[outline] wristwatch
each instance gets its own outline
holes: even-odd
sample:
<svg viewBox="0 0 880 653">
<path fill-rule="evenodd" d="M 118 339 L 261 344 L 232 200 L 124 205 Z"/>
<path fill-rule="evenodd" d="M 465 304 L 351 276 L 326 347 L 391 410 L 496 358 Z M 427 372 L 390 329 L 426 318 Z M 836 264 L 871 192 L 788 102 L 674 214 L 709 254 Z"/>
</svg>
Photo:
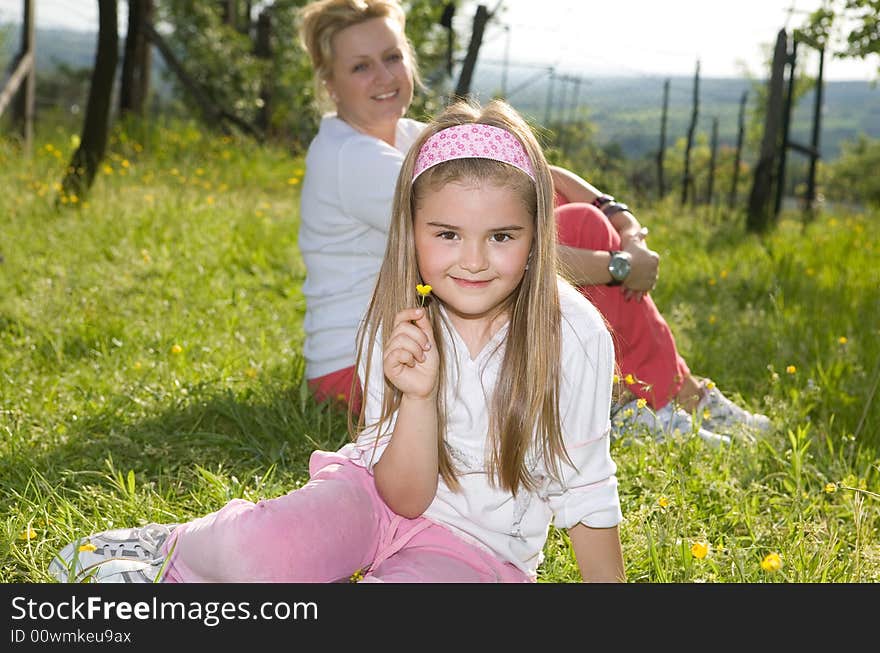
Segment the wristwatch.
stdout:
<svg viewBox="0 0 880 653">
<path fill-rule="evenodd" d="M 618 251 L 609 251 L 610 257 L 608 268 L 609 273 L 613 279 L 606 285 L 611 286 L 621 285 L 631 271 L 631 256 L 628 252 Z"/>
</svg>

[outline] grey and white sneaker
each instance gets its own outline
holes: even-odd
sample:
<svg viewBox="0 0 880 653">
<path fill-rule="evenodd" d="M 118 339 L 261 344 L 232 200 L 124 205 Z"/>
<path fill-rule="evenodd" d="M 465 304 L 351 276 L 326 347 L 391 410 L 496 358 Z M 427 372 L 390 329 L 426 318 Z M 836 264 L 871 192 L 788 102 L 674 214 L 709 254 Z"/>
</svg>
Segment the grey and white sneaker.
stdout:
<svg viewBox="0 0 880 653">
<path fill-rule="evenodd" d="M 688 413 L 670 403 L 656 411 L 647 406 L 639 407 L 637 399 L 621 406 L 615 405 L 612 417 L 612 437 L 617 438 L 629 435 L 648 435 L 659 441 L 670 435 L 677 433 L 687 436 L 693 434 L 698 436 L 711 447 L 730 444 L 731 440 L 728 436 L 719 434 L 695 424 Z"/>
<path fill-rule="evenodd" d="M 141 527 L 116 529 L 100 532 L 75 541 L 64 547 L 50 563 L 48 571 L 58 582 L 65 583 L 94 582 L 98 583 L 133 582 L 154 583 L 165 564 L 165 556 L 162 552 L 162 546 L 178 524 L 165 525 L 152 523 Z"/>
<path fill-rule="evenodd" d="M 730 434 L 735 434 L 742 431 L 742 425 L 752 432 L 767 432 L 771 427 L 771 420 L 766 416 L 759 413 L 752 413 L 736 404 L 725 396 L 710 380 L 704 387 L 703 395 L 698 404 L 696 411 L 697 416 L 702 418 L 701 424 L 706 428 L 719 433 Z"/>
</svg>

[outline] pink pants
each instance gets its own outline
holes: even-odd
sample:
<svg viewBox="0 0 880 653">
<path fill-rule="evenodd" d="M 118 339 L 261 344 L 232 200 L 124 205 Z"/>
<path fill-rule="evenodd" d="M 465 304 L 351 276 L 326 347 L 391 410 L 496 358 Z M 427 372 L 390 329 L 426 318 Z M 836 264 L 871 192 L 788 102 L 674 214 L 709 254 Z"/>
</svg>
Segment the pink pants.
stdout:
<svg viewBox="0 0 880 653">
<path fill-rule="evenodd" d="M 615 345 L 616 361 L 622 379 L 631 374 L 636 382 L 626 386 L 632 393 L 646 400 L 653 409 L 660 409 L 675 397 L 690 372 L 683 358 L 678 354 L 672 332 L 649 295 L 641 301 L 626 301 L 621 286 L 592 285 L 580 288 L 581 293 L 597 307 L 608 323 Z M 608 251 L 620 249 L 620 236 L 601 211 L 589 204 L 581 203 L 568 203 L 557 207 L 555 211 L 559 244 L 583 249 Z"/>
<path fill-rule="evenodd" d="M 162 582 L 345 582 L 360 569 L 364 573 L 363 582 L 531 582 L 523 571 L 457 536 L 452 531 L 425 518 L 407 519 L 392 512 L 377 493 L 372 474 L 338 453 L 315 451 L 310 458 L 310 482 L 284 496 L 254 503 L 236 498 L 214 513 L 178 526 L 165 544 L 163 554 L 171 553 Z"/>
</svg>

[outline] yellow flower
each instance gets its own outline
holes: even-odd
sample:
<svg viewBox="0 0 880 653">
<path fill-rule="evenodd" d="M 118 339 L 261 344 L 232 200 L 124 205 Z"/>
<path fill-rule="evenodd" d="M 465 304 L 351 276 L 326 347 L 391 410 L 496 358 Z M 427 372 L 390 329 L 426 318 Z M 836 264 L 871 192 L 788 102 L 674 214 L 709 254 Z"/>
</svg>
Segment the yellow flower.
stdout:
<svg viewBox="0 0 880 653">
<path fill-rule="evenodd" d="M 667 497 L 663 496 L 661 496 L 658 500 L 658 505 L 662 508 L 667 508 L 669 504 L 669 501 Z"/>
<path fill-rule="evenodd" d="M 647 401 L 643 398 L 641 398 L 637 400 L 637 407 L 641 409 L 646 407 L 647 403 Z"/>
<path fill-rule="evenodd" d="M 135 370 L 139 370 L 142 368 L 142 364 L 140 361 L 136 361 L 133 365 L 133 367 Z"/>
<path fill-rule="evenodd" d="M 616 374 L 614 374 L 612 379 L 614 384 L 616 384 L 620 382 L 620 377 Z"/>
<path fill-rule="evenodd" d="M 78 550 L 81 552 L 91 552 L 96 550 L 97 548 L 94 544 L 90 543 L 86 543 L 86 544 L 81 545 Z"/>
<path fill-rule="evenodd" d="M 726 279 L 728 275 L 728 271 L 725 269 L 720 272 L 720 276 L 722 279 Z"/>
<path fill-rule="evenodd" d="M 826 484 L 824 488 L 824 491 L 829 494 L 836 492 L 837 488 L 837 484 L 832 482 L 826 483 Z"/>
<path fill-rule="evenodd" d="M 843 345 L 847 344 L 848 340 L 846 336 L 842 336 L 838 338 L 838 343 L 842 345 Z"/>
<path fill-rule="evenodd" d="M 178 344 L 174 344 L 171 348 L 171 353 L 175 355 L 181 354 L 183 350 L 181 346 Z"/>
<path fill-rule="evenodd" d="M 300 183 L 300 179 L 296 177 L 292 177 L 288 178 L 287 183 L 290 185 L 296 185 Z"/>
<path fill-rule="evenodd" d="M 708 283 L 709 283 L 710 286 L 715 286 L 716 284 L 717 283 L 715 278 L 710 278 Z"/>
<path fill-rule="evenodd" d="M 716 323 L 717 319 L 715 315 L 710 315 L 708 319 L 708 321 L 710 325 L 714 325 Z"/>
<path fill-rule="evenodd" d="M 74 134 L 70 138 L 70 144 L 72 149 L 78 149 L 81 143 L 81 139 L 79 135 Z"/>
<path fill-rule="evenodd" d="M 38 536 L 37 532 L 33 528 L 29 527 L 19 535 L 17 539 L 27 541 L 34 539 Z"/>
<path fill-rule="evenodd" d="M 635 383 L 635 379 L 632 374 L 627 374 L 624 380 L 627 385 L 631 385 Z"/>
<path fill-rule="evenodd" d="M 427 284 L 423 285 L 417 283 L 416 290 L 419 297 L 419 307 L 424 306 L 425 301 L 427 297 L 432 292 L 432 286 Z"/>
<path fill-rule="evenodd" d="M 781 558 L 778 553 L 773 552 L 766 555 L 760 564 L 762 569 L 767 572 L 773 573 L 779 570 L 784 566 Z"/>
<path fill-rule="evenodd" d="M 691 548 L 691 552 L 692 556 L 698 559 L 702 559 L 706 557 L 709 551 L 709 545 L 707 542 L 700 540 L 694 542 Z"/>
<path fill-rule="evenodd" d="M 350 576 L 349 581 L 351 583 L 356 583 L 361 581 L 364 577 L 364 573 L 363 569 L 358 569 Z"/>
<path fill-rule="evenodd" d="M 257 377 L 258 375 L 258 371 L 256 368 L 252 367 L 247 367 L 244 372 L 247 377 L 252 379 Z"/>
<path fill-rule="evenodd" d="M 788 365 L 786 368 L 786 372 L 789 374 L 795 374 L 797 370 L 796 366 L 792 365 Z"/>
<path fill-rule="evenodd" d="M 716 384 L 712 381 L 708 381 L 706 384 L 706 388 L 709 390 L 711 390 L 715 388 L 716 386 Z"/>
<path fill-rule="evenodd" d="M 709 420 L 711 417 L 711 411 L 707 408 L 706 407 L 703 411 L 702 416 L 704 420 Z"/>
</svg>

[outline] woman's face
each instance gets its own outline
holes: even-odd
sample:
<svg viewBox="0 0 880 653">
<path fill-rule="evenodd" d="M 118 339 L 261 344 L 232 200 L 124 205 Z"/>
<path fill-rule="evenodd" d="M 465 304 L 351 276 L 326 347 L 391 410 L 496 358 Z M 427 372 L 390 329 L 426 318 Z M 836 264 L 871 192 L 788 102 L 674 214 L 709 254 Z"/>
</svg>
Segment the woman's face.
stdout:
<svg viewBox="0 0 880 653">
<path fill-rule="evenodd" d="M 333 56 L 332 75 L 325 84 L 337 108 L 337 115 L 358 130 L 386 141 L 393 145 L 397 122 L 406 112 L 413 97 L 413 73 L 404 34 L 399 24 L 390 18 L 376 18 L 342 29 L 332 39 Z"/>
</svg>

